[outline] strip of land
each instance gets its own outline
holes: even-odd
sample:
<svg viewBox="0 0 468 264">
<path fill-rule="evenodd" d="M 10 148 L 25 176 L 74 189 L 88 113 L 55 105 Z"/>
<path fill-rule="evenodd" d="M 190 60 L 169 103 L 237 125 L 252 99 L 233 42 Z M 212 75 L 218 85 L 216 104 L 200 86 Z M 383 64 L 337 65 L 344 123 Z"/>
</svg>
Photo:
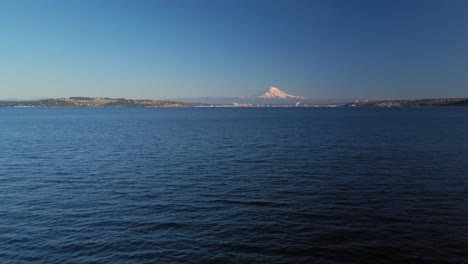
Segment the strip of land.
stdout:
<svg viewBox="0 0 468 264">
<path fill-rule="evenodd" d="M 444 98 L 440 99 L 420 99 L 386 100 L 369 100 L 359 101 L 357 100 L 351 103 L 346 104 L 343 106 L 360 107 L 408 107 L 439 106 L 468 106 L 468 98 Z"/>
<path fill-rule="evenodd" d="M 0 107 L 191 107 L 195 104 L 188 103 L 171 101 L 149 100 L 139 100 L 120 98 L 106 98 L 84 97 L 71 97 L 69 98 L 49 99 L 34 101 L 0 101 Z"/>
<path fill-rule="evenodd" d="M 193 103 L 165 100 L 157 100 L 145 99 L 141 100 L 120 98 L 80 97 L 65 98 L 49 99 L 33 101 L 0 101 L 0 107 L 416 107 L 439 106 L 468 106 L 468 98 L 454 98 L 432 99 L 414 99 L 392 100 L 357 100 L 349 103 L 329 104 L 314 104 L 305 102 L 287 103 L 281 103 L 277 102 L 273 103 L 266 101 L 262 103 L 250 104 L 232 103 L 234 104 L 215 104 Z"/>
</svg>

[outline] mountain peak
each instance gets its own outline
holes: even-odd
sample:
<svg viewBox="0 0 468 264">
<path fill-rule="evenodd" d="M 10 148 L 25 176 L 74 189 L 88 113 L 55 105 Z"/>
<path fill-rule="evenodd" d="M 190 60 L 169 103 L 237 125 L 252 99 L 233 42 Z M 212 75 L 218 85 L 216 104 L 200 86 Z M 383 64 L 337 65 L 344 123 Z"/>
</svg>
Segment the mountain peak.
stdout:
<svg viewBox="0 0 468 264">
<path fill-rule="evenodd" d="M 258 98 L 269 99 L 305 99 L 304 97 L 292 95 L 286 93 L 280 90 L 279 88 L 275 87 L 270 87 L 268 91 L 265 93 L 261 95 L 257 96 Z"/>
</svg>

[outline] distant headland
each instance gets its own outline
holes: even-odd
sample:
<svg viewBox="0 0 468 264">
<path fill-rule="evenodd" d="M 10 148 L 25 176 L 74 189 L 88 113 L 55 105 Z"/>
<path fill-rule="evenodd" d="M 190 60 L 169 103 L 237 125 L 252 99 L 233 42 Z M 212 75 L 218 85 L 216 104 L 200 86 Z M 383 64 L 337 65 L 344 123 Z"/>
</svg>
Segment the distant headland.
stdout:
<svg viewBox="0 0 468 264">
<path fill-rule="evenodd" d="M 343 106 L 360 107 L 408 107 L 439 106 L 468 106 L 468 98 L 443 98 L 439 99 L 412 99 L 390 100 L 363 100 L 361 101 L 357 100 L 351 103 L 344 104 Z"/>
<path fill-rule="evenodd" d="M 189 103 L 160 100 L 149 100 L 151 99 L 138 100 L 121 98 L 81 97 L 71 97 L 67 98 L 48 99 L 33 101 L 0 101 L 0 107 L 190 107 L 195 106 L 195 104 Z"/>
</svg>

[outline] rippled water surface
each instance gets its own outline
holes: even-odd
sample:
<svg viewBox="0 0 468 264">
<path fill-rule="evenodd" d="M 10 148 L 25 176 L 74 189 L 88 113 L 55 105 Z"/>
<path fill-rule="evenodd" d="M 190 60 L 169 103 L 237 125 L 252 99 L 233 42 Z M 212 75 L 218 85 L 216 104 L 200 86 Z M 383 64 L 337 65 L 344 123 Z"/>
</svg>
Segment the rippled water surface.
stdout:
<svg viewBox="0 0 468 264">
<path fill-rule="evenodd" d="M 468 259 L 468 108 L 330 109 L 141 109 L 137 108 L 87 109 L 0 109 L 0 263 L 466 263 Z"/>
</svg>

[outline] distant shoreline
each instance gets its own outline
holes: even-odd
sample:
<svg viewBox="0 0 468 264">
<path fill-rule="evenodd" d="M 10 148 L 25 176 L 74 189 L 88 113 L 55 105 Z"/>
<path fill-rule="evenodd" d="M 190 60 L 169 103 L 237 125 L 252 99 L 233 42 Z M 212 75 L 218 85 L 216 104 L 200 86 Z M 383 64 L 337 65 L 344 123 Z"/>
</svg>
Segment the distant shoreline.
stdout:
<svg viewBox="0 0 468 264">
<path fill-rule="evenodd" d="M 433 106 L 437 107 L 450 106 L 468 106 L 468 98 L 451 98 L 429 99 L 413 99 L 391 100 L 357 100 L 349 103 L 331 104 L 308 104 L 299 102 L 294 104 L 289 103 L 271 103 L 267 102 L 258 104 L 244 104 L 240 103 L 226 104 L 191 103 L 166 100 L 158 100 L 144 99 L 140 100 L 120 98 L 76 97 L 66 98 L 48 99 L 33 101 L 0 101 L 0 107 L 28 108 L 47 107 L 63 107 L 92 108 L 111 107 L 115 108 L 120 107 L 135 107 L 158 108 L 176 108 L 199 107 L 330 107 L 420 107 L 428 107 Z"/>
</svg>

